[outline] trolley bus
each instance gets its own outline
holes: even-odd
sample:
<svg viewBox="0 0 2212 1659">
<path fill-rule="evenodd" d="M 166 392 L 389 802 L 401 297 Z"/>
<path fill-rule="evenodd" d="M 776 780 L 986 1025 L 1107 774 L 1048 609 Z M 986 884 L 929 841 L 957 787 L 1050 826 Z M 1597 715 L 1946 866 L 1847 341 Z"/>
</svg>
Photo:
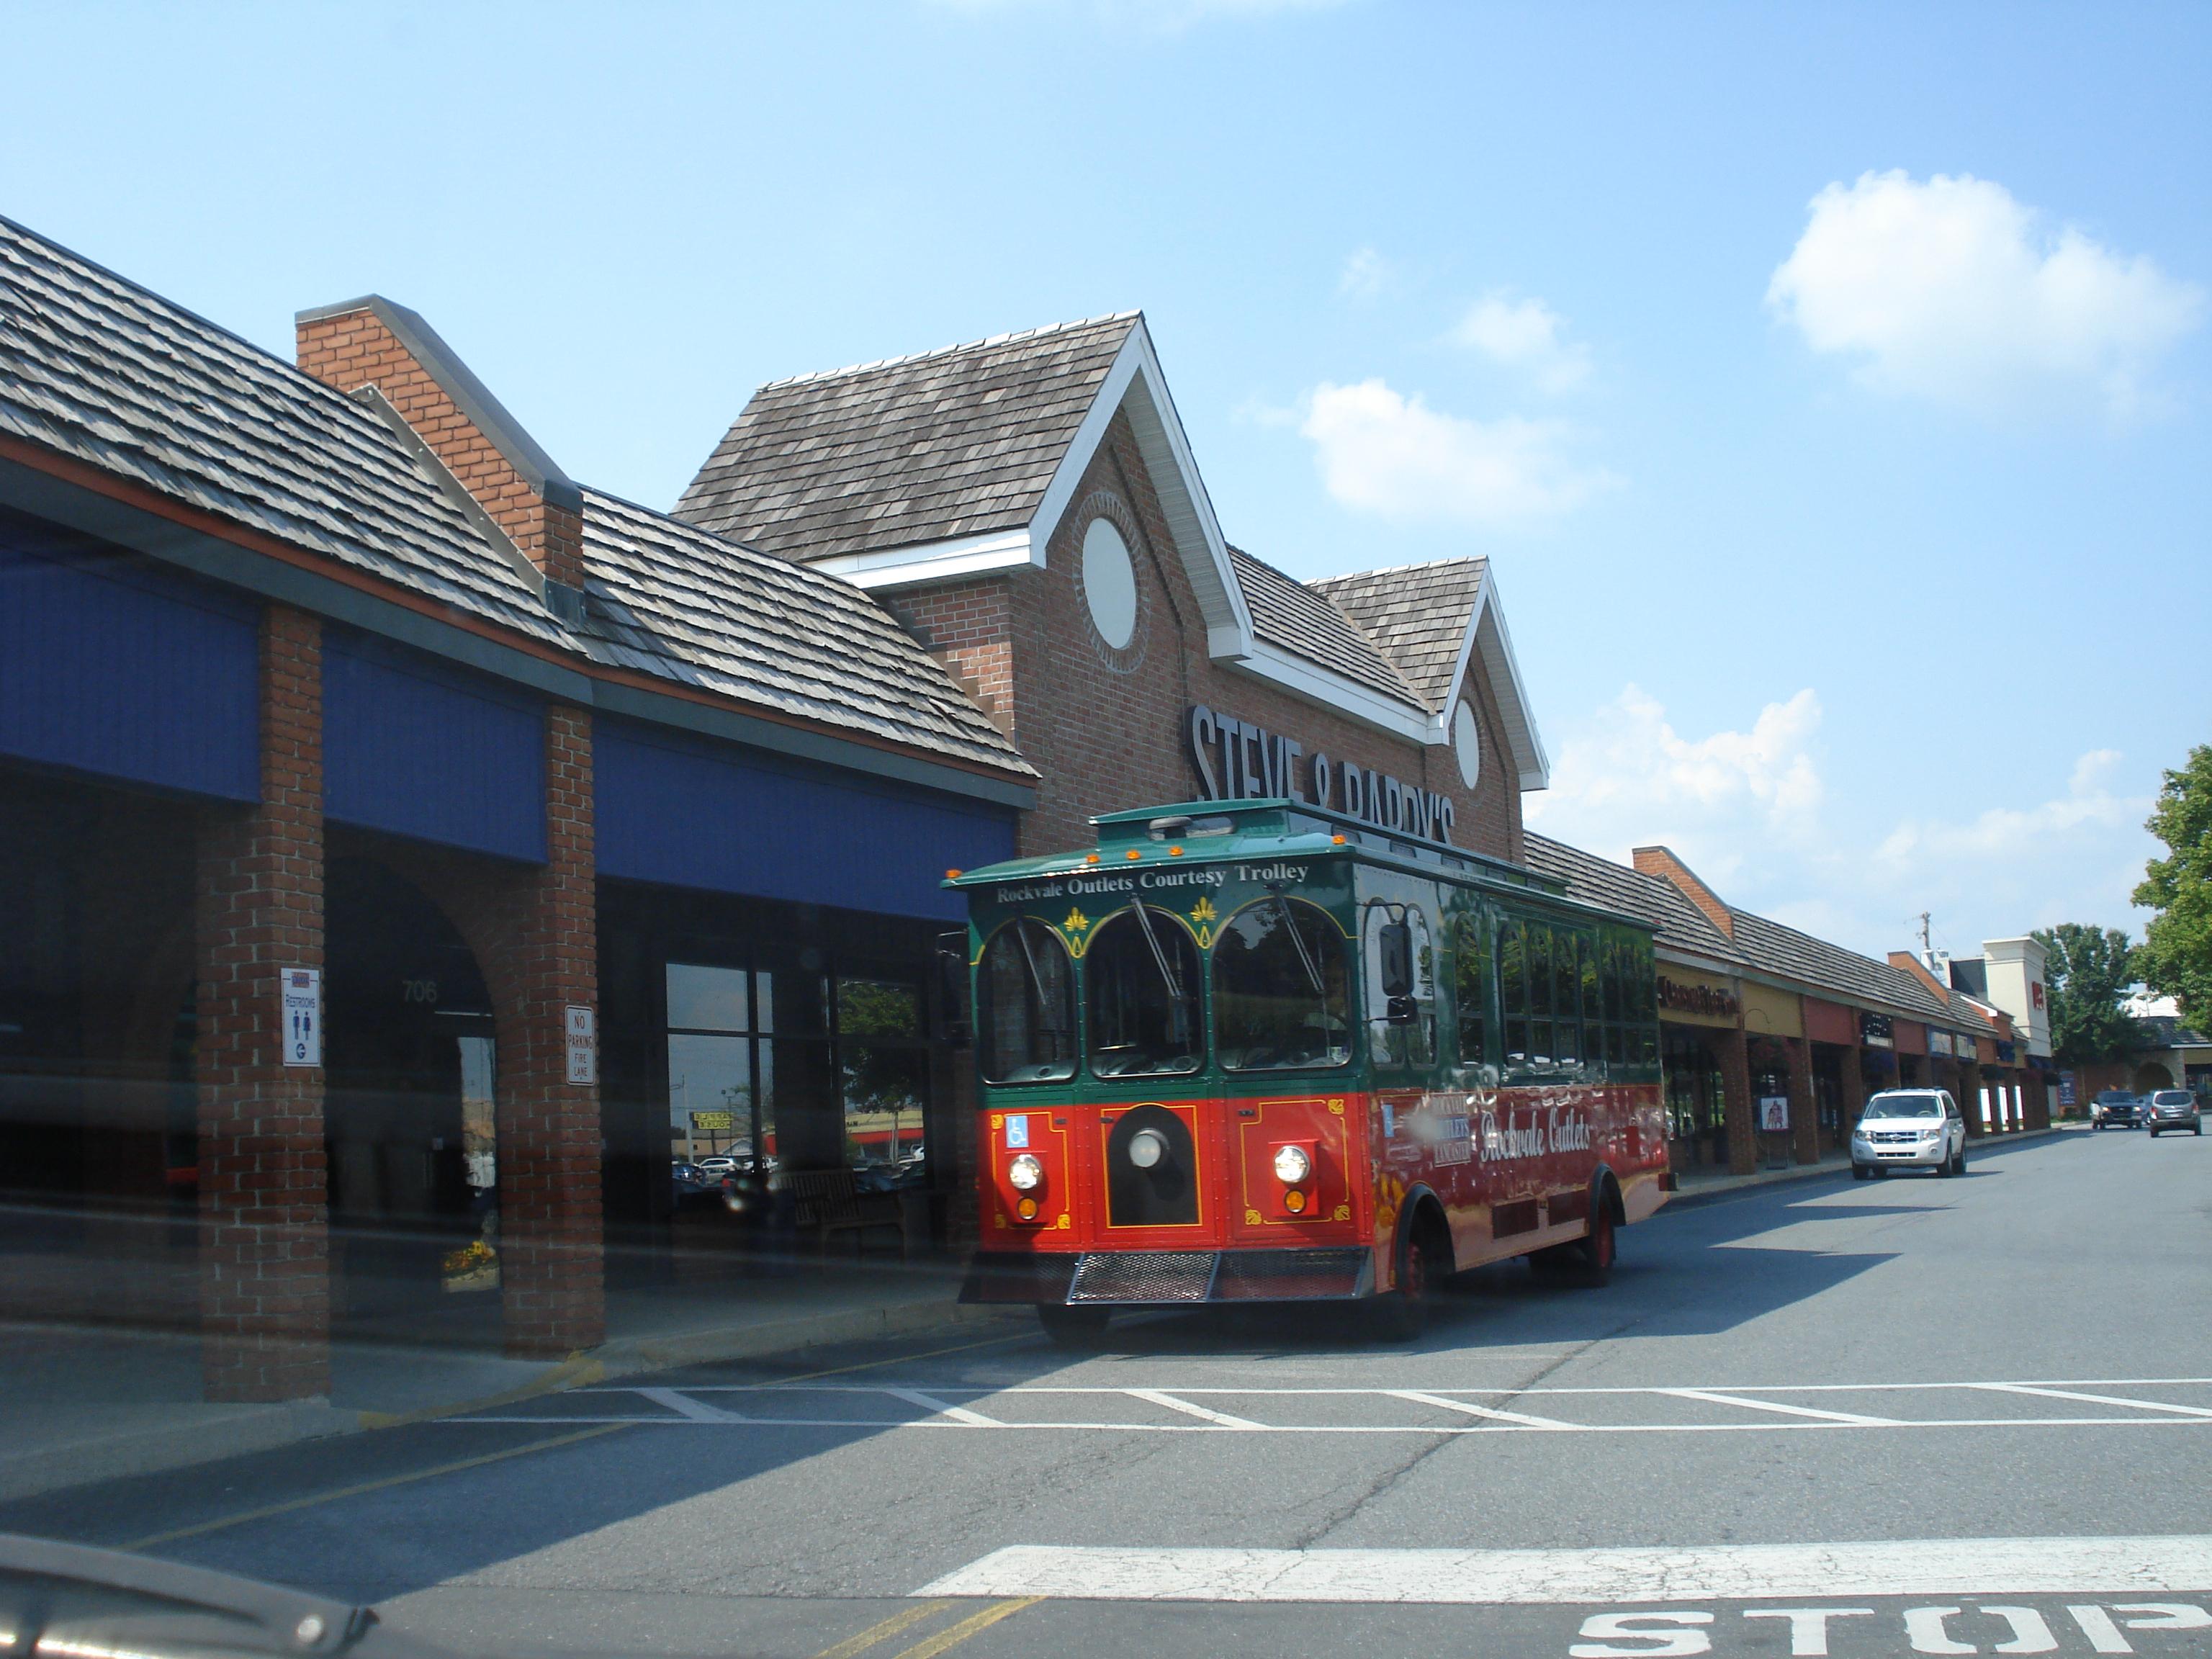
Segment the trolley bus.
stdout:
<svg viewBox="0 0 2212 1659">
<path fill-rule="evenodd" d="M 1096 848 L 947 875 L 967 895 L 975 1054 L 981 1091 L 977 1156 L 981 1244 L 962 1292 L 966 1301 L 1033 1304 L 1056 1340 L 1095 1335 L 1115 1308 L 1366 1298 L 1387 1330 L 1410 1335 L 1441 1277 L 1515 1255 L 1591 1280 L 1610 1272 L 1619 1227 L 1655 1213 L 1672 1189 L 1660 1088 L 1651 929 L 1633 919 L 1570 899 L 1560 884 L 1521 867 L 1288 799 L 1163 806 L 1097 817 Z"/>
</svg>

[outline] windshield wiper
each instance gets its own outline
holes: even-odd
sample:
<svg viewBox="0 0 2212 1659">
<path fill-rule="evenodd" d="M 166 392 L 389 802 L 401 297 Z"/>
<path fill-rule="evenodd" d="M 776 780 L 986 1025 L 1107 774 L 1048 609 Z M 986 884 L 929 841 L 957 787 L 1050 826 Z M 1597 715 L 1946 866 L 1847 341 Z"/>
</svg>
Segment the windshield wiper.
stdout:
<svg viewBox="0 0 2212 1659">
<path fill-rule="evenodd" d="M 1172 1001 L 1179 1005 L 1184 1000 L 1184 993 L 1177 975 L 1156 934 L 1146 912 L 1146 908 L 1140 901 L 1132 907 Z"/>
<path fill-rule="evenodd" d="M 1274 902 L 1292 942 L 1307 977 L 1316 994 L 1326 1000 L 1327 994 L 1318 966 L 1310 949 L 1297 928 L 1295 916 L 1284 895 L 1279 891 L 1273 894 Z"/>
<path fill-rule="evenodd" d="M 1024 917 L 1016 921 L 1015 932 L 1027 965 L 1032 985 L 1036 994 L 1041 1016 L 1051 1005 L 1042 983 L 1042 975 L 1027 935 L 1030 919 Z M 1056 1029 L 1043 1026 L 1040 1029 Z"/>
</svg>

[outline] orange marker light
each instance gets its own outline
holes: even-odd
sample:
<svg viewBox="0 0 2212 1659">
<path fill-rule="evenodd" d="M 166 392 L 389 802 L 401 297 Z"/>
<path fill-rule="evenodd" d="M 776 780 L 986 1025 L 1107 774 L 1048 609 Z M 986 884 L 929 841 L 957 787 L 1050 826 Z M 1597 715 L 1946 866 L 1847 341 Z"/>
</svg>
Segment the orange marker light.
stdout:
<svg viewBox="0 0 2212 1659">
<path fill-rule="evenodd" d="M 947 869 L 945 872 L 945 879 L 954 879 L 958 878 L 963 872 L 957 869 Z"/>
<path fill-rule="evenodd" d="M 1331 836 L 1332 844 L 1338 845 L 1343 845 L 1347 844 L 1347 837 L 1341 834 L 1335 834 Z"/>
<path fill-rule="evenodd" d="M 1132 861 L 1140 859 L 1141 854 L 1139 849 L 1131 848 L 1125 854 L 1126 859 Z"/>
<path fill-rule="evenodd" d="M 1170 855 L 1176 857 L 1183 856 L 1184 849 L 1181 845 L 1171 845 L 1169 849 Z"/>
<path fill-rule="evenodd" d="M 1038 1212 L 1038 1205 L 1034 1199 L 1024 1197 L 1018 1201 L 1017 1212 L 1024 1221 L 1034 1220 Z"/>
<path fill-rule="evenodd" d="M 1095 852 L 1085 854 L 1085 863 L 1095 865 L 1100 861 L 1100 854 Z"/>
<path fill-rule="evenodd" d="M 1307 1195 L 1302 1191 L 1294 1188 L 1285 1192 L 1283 1201 L 1285 1208 L 1294 1214 L 1302 1213 L 1307 1204 Z"/>
</svg>

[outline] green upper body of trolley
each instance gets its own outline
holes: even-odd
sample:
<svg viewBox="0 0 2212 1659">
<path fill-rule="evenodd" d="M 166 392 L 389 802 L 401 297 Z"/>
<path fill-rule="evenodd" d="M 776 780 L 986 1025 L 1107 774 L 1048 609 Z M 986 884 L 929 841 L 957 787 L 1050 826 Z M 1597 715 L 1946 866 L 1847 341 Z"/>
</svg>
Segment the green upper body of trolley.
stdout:
<svg viewBox="0 0 2212 1659">
<path fill-rule="evenodd" d="M 1167 805 L 1100 816 L 1095 848 L 1014 860 L 948 878 L 969 896 L 977 1060 L 992 1106 L 1246 1096 L 1294 1089 L 1470 1091 L 1567 1083 L 1656 1083 L 1658 1054 L 1650 925 L 1568 897 L 1561 884 L 1514 865 L 1288 799 Z"/>
</svg>

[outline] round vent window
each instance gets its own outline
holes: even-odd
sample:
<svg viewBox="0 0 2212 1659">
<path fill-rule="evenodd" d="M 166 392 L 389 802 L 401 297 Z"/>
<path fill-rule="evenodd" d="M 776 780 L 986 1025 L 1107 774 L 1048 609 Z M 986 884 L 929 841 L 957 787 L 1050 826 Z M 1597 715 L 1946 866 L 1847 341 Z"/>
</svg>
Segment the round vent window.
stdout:
<svg viewBox="0 0 2212 1659">
<path fill-rule="evenodd" d="M 1135 633 L 1138 617 L 1138 598 L 1133 562 L 1126 542 L 1111 520 L 1101 517 L 1093 520 L 1085 532 L 1082 556 L 1082 583 L 1091 619 L 1100 636 L 1109 647 L 1118 651 L 1128 647 Z"/>
<path fill-rule="evenodd" d="M 1477 786 L 1480 773 L 1481 750 L 1480 726 L 1471 707 L 1462 701 L 1457 707 L 1453 723 L 1453 743 L 1461 776 L 1467 787 L 1472 790 Z"/>
</svg>

